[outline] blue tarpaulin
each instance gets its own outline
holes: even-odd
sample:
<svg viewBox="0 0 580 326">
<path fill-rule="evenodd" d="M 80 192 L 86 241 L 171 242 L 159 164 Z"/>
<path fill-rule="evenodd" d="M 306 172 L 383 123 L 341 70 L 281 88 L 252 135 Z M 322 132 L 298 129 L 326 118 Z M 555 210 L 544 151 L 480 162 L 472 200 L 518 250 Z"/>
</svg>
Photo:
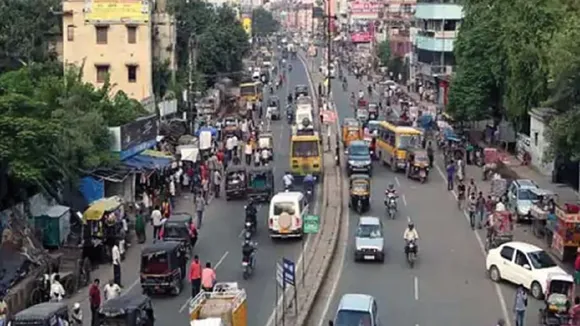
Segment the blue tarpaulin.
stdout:
<svg viewBox="0 0 580 326">
<path fill-rule="evenodd" d="M 127 159 L 123 161 L 124 165 L 138 169 L 147 169 L 152 170 L 162 168 L 167 166 L 171 164 L 172 159 L 167 157 L 158 157 L 147 155 L 142 154 L 138 154 Z"/>
<path fill-rule="evenodd" d="M 428 114 L 422 114 L 418 119 L 418 121 L 417 121 L 420 127 L 426 130 L 431 129 L 431 128 L 433 124 L 433 119 L 432 115 Z"/>
<path fill-rule="evenodd" d="M 97 179 L 93 177 L 88 176 L 81 179 L 80 186 L 80 191 L 85 199 L 87 203 L 91 203 L 104 197 L 104 180 L 100 179 Z"/>
<path fill-rule="evenodd" d="M 460 141 L 459 137 L 456 134 L 453 129 L 447 128 L 443 130 L 443 134 L 446 141 Z"/>
<path fill-rule="evenodd" d="M 216 137 L 218 132 L 216 128 L 210 127 L 201 127 L 195 132 L 195 136 L 198 137 L 199 137 L 200 133 L 204 131 L 208 131 L 211 133 L 212 137 Z"/>
</svg>

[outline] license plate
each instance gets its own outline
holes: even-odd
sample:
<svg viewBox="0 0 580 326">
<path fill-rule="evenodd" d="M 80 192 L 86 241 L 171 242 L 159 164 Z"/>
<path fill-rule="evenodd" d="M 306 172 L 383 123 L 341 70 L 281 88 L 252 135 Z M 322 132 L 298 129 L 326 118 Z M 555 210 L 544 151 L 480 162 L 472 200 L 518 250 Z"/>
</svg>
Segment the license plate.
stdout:
<svg viewBox="0 0 580 326">
<path fill-rule="evenodd" d="M 426 175 L 426 173 L 423 169 L 422 171 L 421 169 L 420 174 L 421 177 L 425 177 Z"/>
<path fill-rule="evenodd" d="M 374 256 L 370 255 L 366 255 L 365 254 L 364 259 L 370 260 L 374 260 Z"/>
<path fill-rule="evenodd" d="M 248 262 L 242 262 L 242 266 L 245 266 L 243 267 L 248 266 Z"/>
<path fill-rule="evenodd" d="M 289 230 L 280 230 L 279 232 L 282 234 L 290 233 L 289 232 Z"/>
</svg>

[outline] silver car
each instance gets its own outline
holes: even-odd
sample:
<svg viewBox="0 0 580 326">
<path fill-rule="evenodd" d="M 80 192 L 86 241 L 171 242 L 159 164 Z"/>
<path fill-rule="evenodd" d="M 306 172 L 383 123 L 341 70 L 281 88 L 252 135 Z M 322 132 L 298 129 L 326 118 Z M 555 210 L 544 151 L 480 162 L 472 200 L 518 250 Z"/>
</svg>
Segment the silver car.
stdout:
<svg viewBox="0 0 580 326">
<path fill-rule="evenodd" d="M 279 120 L 281 116 L 280 107 L 280 101 L 278 97 L 276 96 L 272 96 L 268 99 L 267 112 L 272 120 Z"/>
<path fill-rule="evenodd" d="M 372 217 L 364 216 L 359 218 L 359 220 L 355 237 L 355 261 L 368 260 L 383 262 L 385 257 L 383 228 L 382 221 L 377 217 Z"/>
</svg>

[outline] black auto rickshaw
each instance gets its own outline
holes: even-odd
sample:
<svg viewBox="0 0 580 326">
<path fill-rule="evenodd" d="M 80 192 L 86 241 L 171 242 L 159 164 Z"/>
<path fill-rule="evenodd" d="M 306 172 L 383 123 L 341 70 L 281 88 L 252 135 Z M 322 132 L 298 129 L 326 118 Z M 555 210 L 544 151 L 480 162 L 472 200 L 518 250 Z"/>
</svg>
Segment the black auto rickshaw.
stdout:
<svg viewBox="0 0 580 326">
<path fill-rule="evenodd" d="M 154 313 L 151 299 L 147 296 L 135 293 L 133 294 L 127 293 L 115 298 L 105 301 L 99 310 L 99 317 L 100 325 L 116 325 L 139 326 L 153 326 L 155 323 Z"/>
<path fill-rule="evenodd" d="M 172 241 L 181 242 L 187 250 L 188 256 L 190 256 L 196 242 L 197 236 L 194 225 L 193 218 L 189 213 L 177 212 L 171 215 L 170 218 L 165 221 L 162 228 L 162 241 Z"/>
<path fill-rule="evenodd" d="M 426 150 L 420 149 L 407 149 L 406 160 L 407 163 L 406 168 L 406 172 L 407 178 L 419 180 L 422 183 L 426 182 L 429 174 L 429 158 Z"/>
<path fill-rule="evenodd" d="M 66 325 L 70 323 L 68 306 L 63 302 L 44 302 L 29 307 L 19 312 L 11 318 L 7 324 L 13 326 L 55 326 Z"/>
<path fill-rule="evenodd" d="M 225 186 L 226 200 L 229 200 L 233 198 L 245 198 L 247 194 L 247 172 L 245 167 L 241 165 L 231 165 L 227 167 L 225 174 Z"/>
<path fill-rule="evenodd" d="M 163 241 L 147 245 L 142 249 L 141 258 L 141 286 L 144 294 L 161 293 L 171 293 L 176 296 L 180 293 L 183 287 L 183 279 L 186 274 L 186 265 L 187 261 L 186 248 L 182 242 L 172 241 Z"/>
<path fill-rule="evenodd" d="M 265 201 L 269 201 L 273 194 L 274 190 L 274 179 L 273 168 L 270 166 L 260 166 L 256 167 L 253 167 L 248 170 L 248 197 L 257 200 L 267 202 Z"/>
<path fill-rule="evenodd" d="M 354 174 L 350 176 L 349 190 L 350 196 L 349 207 L 353 208 L 360 214 L 361 214 L 369 210 L 370 206 L 370 202 L 371 180 L 369 176 L 364 174 Z"/>
</svg>

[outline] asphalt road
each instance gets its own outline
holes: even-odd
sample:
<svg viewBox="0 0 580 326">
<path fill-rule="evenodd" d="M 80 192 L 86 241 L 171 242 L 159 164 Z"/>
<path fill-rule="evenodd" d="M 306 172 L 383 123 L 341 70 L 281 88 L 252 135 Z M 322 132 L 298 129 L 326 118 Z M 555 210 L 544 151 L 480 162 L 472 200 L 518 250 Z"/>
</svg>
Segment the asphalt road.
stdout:
<svg viewBox="0 0 580 326">
<path fill-rule="evenodd" d="M 349 237 L 340 278 L 332 295 L 324 319 L 319 322 L 321 326 L 334 317 L 341 295 L 348 293 L 363 293 L 373 295 L 378 303 L 380 317 L 384 325 L 423 325 L 436 326 L 459 325 L 492 325 L 503 313 L 497 294 L 499 288 L 488 279 L 484 270 L 484 261 L 478 241 L 469 227 L 462 212 L 457 209 L 452 195 L 447 191 L 443 178 L 435 169 L 431 172 L 429 181 L 424 185 L 412 180 L 407 180 L 403 174 L 395 174 L 387 167 L 375 162 L 372 181 L 371 210 L 366 215 L 383 217 L 385 213 L 383 202 L 384 191 L 390 183 L 395 184 L 400 196 L 398 217 L 394 220 L 384 220 L 384 230 L 386 242 L 386 259 L 384 264 L 372 263 L 355 263 L 353 258 L 354 250 L 354 236 L 359 215 L 351 210 L 349 216 Z M 413 220 L 419 232 L 419 257 L 415 269 L 410 269 L 405 261 L 403 234 L 409 218 Z M 338 80 L 332 88 L 339 118 L 352 117 L 353 111 L 350 105 L 350 93 L 366 88 L 353 78 L 348 78 L 349 92 L 344 92 Z"/>
<path fill-rule="evenodd" d="M 276 301 L 275 265 L 283 256 L 298 262 L 302 247 L 301 241 L 273 241 L 269 238 L 266 226 L 268 205 L 264 204 L 259 210 L 258 220 L 259 230 L 255 239 L 258 243 L 257 266 L 254 275 L 247 281 L 242 280 L 241 259 L 241 248 L 245 201 L 226 201 L 222 197 L 213 200 L 206 210 L 199 240 L 194 251 L 204 263 L 209 260 L 216 269 L 218 281 L 236 281 L 247 291 L 248 299 L 248 325 L 265 325 L 270 315 Z M 186 325 L 190 322 L 188 318 L 189 308 L 187 304 L 190 297 L 189 283 L 178 297 L 154 297 L 153 301 L 157 322 L 163 325 Z M 289 158 L 289 146 L 290 126 L 286 123 L 284 111 L 281 120 L 272 122 L 271 128 L 274 135 L 275 156 L 274 171 L 277 191 L 282 191 L 281 180 L 284 173 L 288 168 Z M 287 76 L 287 87 L 283 87 L 276 93 L 285 104 L 288 87 L 293 90 L 294 86 L 300 84 L 309 85 L 305 69 L 298 60 L 292 61 L 293 69 Z M 184 211 L 193 212 L 192 197 L 188 196 L 178 202 L 176 211 Z M 138 283 L 130 291 L 141 291 Z M 308 246 L 307 239 L 305 245 Z"/>
</svg>

